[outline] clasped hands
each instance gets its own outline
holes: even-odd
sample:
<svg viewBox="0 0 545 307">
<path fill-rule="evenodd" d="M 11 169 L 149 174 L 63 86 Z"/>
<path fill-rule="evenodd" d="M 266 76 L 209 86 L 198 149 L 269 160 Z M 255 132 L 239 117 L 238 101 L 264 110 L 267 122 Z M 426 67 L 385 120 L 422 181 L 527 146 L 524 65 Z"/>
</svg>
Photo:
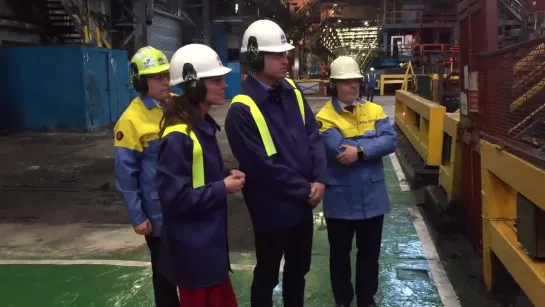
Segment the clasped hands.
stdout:
<svg viewBox="0 0 545 307">
<path fill-rule="evenodd" d="M 314 182 L 312 183 L 311 184 L 311 189 L 308 202 L 311 207 L 314 208 L 319 204 L 323 197 L 325 189 L 325 184 L 318 182 Z"/>
<path fill-rule="evenodd" d="M 223 180 L 228 194 L 233 194 L 237 192 L 241 189 L 242 189 L 245 183 L 245 174 L 238 170 L 234 169 L 230 171 L 230 175 Z"/>
<path fill-rule="evenodd" d="M 347 165 L 351 164 L 358 160 L 358 148 L 353 146 L 348 145 L 344 144 L 346 145 L 341 145 L 341 147 L 346 149 L 342 153 L 337 156 L 337 160 L 340 164 Z M 312 208 L 316 207 L 320 202 L 322 200 L 325 189 L 325 184 L 318 182 L 312 182 L 311 185 L 311 190 L 309 196 L 309 201 L 308 199 L 309 204 Z"/>
</svg>

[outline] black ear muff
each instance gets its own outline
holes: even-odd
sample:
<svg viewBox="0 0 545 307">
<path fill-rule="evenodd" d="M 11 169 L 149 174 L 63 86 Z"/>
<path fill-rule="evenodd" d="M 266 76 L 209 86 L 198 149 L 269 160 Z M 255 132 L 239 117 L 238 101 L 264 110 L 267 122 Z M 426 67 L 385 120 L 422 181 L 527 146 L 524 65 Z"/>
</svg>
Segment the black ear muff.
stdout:
<svg viewBox="0 0 545 307">
<path fill-rule="evenodd" d="M 330 80 L 329 84 L 331 97 L 336 97 L 338 96 L 338 92 L 336 86 L 335 81 L 330 79 Z"/>
<path fill-rule="evenodd" d="M 182 77 L 184 81 L 182 85 L 183 90 L 189 101 L 195 104 L 199 104 L 201 102 L 205 100 L 207 92 L 206 86 L 203 81 L 198 78 L 195 69 L 191 63 L 185 63 L 183 67 Z"/>
<path fill-rule="evenodd" d="M 138 67 L 135 63 L 131 63 L 130 65 L 131 73 L 131 82 L 136 91 L 144 95 L 146 95 L 147 94 L 149 90 L 148 86 L 147 79 L 145 76 L 141 76 L 139 73 Z"/>
<path fill-rule="evenodd" d="M 263 56 L 258 50 L 258 44 L 257 40 L 255 36 L 250 36 L 247 43 L 247 49 L 246 56 L 250 71 L 255 72 L 259 72 L 263 70 L 264 66 L 265 65 Z"/>
</svg>

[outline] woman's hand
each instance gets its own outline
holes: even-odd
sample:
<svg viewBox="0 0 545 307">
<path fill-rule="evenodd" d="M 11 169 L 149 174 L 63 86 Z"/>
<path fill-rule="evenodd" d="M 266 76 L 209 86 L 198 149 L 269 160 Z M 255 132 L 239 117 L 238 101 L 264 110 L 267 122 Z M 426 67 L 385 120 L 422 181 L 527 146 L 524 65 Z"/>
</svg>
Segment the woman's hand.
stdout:
<svg viewBox="0 0 545 307">
<path fill-rule="evenodd" d="M 223 180 L 228 194 L 234 194 L 244 187 L 245 179 L 244 177 L 240 177 L 240 175 L 230 175 Z"/>
</svg>

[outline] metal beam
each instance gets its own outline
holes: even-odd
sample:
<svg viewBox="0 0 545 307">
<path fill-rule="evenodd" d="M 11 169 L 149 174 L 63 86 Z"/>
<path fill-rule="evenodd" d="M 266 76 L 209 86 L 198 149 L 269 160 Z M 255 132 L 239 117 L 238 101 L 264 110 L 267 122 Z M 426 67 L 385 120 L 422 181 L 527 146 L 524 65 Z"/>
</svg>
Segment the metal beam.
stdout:
<svg viewBox="0 0 545 307">
<path fill-rule="evenodd" d="M 0 27 L 5 27 L 14 28 L 32 31 L 41 31 L 43 28 L 40 26 L 33 24 L 10 19 L 0 18 Z"/>
</svg>

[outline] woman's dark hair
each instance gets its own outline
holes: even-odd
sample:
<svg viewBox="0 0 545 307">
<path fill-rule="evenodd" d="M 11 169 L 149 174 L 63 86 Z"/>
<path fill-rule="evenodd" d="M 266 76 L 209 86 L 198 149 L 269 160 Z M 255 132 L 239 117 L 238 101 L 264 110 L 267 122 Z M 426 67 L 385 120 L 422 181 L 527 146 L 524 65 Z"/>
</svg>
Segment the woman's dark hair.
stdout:
<svg viewBox="0 0 545 307">
<path fill-rule="evenodd" d="M 199 118 L 200 109 L 198 104 L 192 103 L 184 94 L 179 96 L 172 96 L 167 99 L 162 105 L 163 109 L 163 116 L 160 122 L 160 131 L 159 135 L 162 137 L 166 128 L 173 125 L 182 123 L 187 124 L 190 131 Z"/>
</svg>

